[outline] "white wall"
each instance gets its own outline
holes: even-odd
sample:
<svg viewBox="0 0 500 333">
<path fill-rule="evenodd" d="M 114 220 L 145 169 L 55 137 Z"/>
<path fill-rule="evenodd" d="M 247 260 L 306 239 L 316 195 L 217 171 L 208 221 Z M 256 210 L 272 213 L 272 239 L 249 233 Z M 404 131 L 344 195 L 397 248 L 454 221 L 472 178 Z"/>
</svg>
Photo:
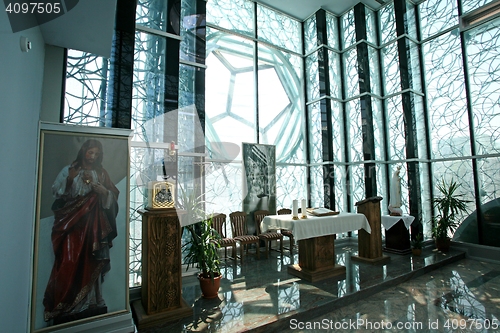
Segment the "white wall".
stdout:
<svg viewBox="0 0 500 333">
<path fill-rule="evenodd" d="M 0 14 L 0 177 L 1 181 L 0 208 L 0 322 L 4 332 L 28 332 L 29 302 L 31 292 L 32 248 L 34 228 L 38 125 L 40 110 L 44 63 L 44 41 L 38 27 L 16 33 L 12 32 L 6 12 L 1 9 Z M 27 53 L 23 53 L 20 48 L 20 36 L 28 37 L 32 42 L 32 49 Z"/>
</svg>

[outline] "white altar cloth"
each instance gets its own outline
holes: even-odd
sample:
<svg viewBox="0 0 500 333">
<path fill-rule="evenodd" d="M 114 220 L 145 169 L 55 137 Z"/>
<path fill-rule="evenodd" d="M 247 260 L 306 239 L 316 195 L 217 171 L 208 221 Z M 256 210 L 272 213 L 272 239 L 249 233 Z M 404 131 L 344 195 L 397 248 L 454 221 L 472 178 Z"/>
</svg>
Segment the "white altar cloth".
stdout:
<svg viewBox="0 0 500 333">
<path fill-rule="evenodd" d="M 288 229 L 292 231 L 294 236 L 294 239 L 299 240 L 335 234 L 347 232 L 362 229 L 366 230 L 370 234 L 371 230 L 369 223 L 364 214 L 352 213 L 341 213 L 333 216 L 327 216 L 319 217 L 308 215 L 306 219 L 293 220 L 291 214 L 287 215 L 274 215 L 266 216 L 261 223 L 261 228 L 262 232 L 266 232 L 269 229 Z"/>
<path fill-rule="evenodd" d="M 415 218 L 414 216 L 408 215 L 398 216 L 382 215 L 381 218 L 381 222 L 385 229 L 387 230 L 394 226 L 398 221 L 403 220 L 404 223 L 406 228 L 409 229 L 410 226 L 413 222 Z"/>
</svg>

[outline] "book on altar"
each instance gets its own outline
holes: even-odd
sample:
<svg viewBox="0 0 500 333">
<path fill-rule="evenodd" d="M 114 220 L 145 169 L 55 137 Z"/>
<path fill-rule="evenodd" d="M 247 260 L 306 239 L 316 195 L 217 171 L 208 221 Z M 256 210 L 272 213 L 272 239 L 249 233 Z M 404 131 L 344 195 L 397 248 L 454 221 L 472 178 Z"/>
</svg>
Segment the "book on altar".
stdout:
<svg viewBox="0 0 500 333">
<path fill-rule="evenodd" d="M 306 208 L 307 212 L 315 216 L 326 216 L 337 215 L 340 213 L 337 211 L 333 211 L 329 209 L 325 208 Z"/>
</svg>

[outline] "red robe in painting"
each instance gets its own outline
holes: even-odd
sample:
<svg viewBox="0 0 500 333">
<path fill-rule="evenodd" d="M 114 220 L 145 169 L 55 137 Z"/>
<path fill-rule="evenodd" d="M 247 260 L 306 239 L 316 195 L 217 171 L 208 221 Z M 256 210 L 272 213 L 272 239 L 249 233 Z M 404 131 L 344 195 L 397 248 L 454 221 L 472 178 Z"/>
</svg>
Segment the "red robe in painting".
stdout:
<svg viewBox="0 0 500 333">
<path fill-rule="evenodd" d="M 54 318 L 77 312 L 82 308 L 81 302 L 88 302 L 87 297 L 91 291 L 95 293 L 98 280 L 103 278 L 110 268 L 109 249 L 112 245 L 112 240 L 117 236 L 116 223 L 116 217 L 118 209 L 117 200 L 119 191 L 111 181 L 106 171 L 102 168 L 99 172 L 95 172 L 98 181 L 108 189 L 111 204 L 107 208 L 103 207 L 103 198 L 95 192 L 90 191 L 85 195 L 74 198 L 62 197 L 54 203 L 53 208 L 55 219 L 51 236 L 55 260 L 45 293 L 43 303 L 45 308 L 44 319 L 48 321 Z M 84 304 L 82 311 L 90 305 Z M 89 306 L 97 306 L 93 304 Z"/>
</svg>

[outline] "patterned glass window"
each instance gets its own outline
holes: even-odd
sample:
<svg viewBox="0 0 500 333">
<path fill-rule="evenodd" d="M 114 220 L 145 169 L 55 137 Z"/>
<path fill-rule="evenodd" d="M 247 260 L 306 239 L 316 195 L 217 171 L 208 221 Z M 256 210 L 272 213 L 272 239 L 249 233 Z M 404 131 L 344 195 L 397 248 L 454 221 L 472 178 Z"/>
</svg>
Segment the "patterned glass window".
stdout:
<svg viewBox="0 0 500 333">
<path fill-rule="evenodd" d="M 334 98 L 341 99 L 342 97 L 342 79 L 340 71 L 340 67 L 341 65 L 340 60 L 341 56 L 337 52 L 329 50 L 328 52 L 329 64 L 329 72 L 330 92 L 330 96 Z"/>
<path fill-rule="evenodd" d="M 341 21 L 341 33 L 343 49 L 345 49 L 356 43 L 355 23 L 354 20 L 354 11 L 351 9 L 343 15 L 342 14 Z"/>
<path fill-rule="evenodd" d="M 363 153 L 363 137 L 362 126 L 359 126 L 361 122 L 361 108 L 359 99 L 355 99 L 346 103 L 346 125 L 348 130 L 349 154 L 349 161 L 354 162 L 359 162 L 364 160 Z"/>
<path fill-rule="evenodd" d="M 401 91 L 401 81 L 399 61 L 398 52 L 398 46 L 396 42 L 387 45 L 381 49 L 381 53 L 383 72 L 385 94 L 389 95 Z"/>
<path fill-rule="evenodd" d="M 106 92 L 110 65 L 108 59 L 96 55 L 74 50 L 68 50 L 64 112 L 63 117 L 64 123 L 89 126 L 104 126 L 106 121 L 112 116 L 107 110 L 106 106 L 107 98 Z"/>
<path fill-rule="evenodd" d="M 389 151 L 387 153 L 388 160 L 404 160 L 406 157 L 406 153 L 405 146 L 406 148 L 404 125 L 404 118 L 401 95 L 396 95 L 385 100 L 386 106 L 385 104 L 387 115 L 387 130 Z"/>
<path fill-rule="evenodd" d="M 322 118 L 320 104 L 319 102 L 317 102 L 308 105 L 308 112 L 307 112 L 309 119 L 308 118 L 309 128 L 309 137 L 310 157 L 311 163 L 319 163 L 323 162 L 323 157 L 322 150 L 323 152 L 322 143 L 323 138 L 322 131 Z"/>
<path fill-rule="evenodd" d="M 479 28 L 469 30 L 466 34 L 466 44 L 468 56 L 468 64 L 470 80 L 471 95 L 474 121 L 475 135 L 475 145 L 478 155 L 489 154 L 496 154 L 500 153 L 500 137 L 498 129 L 500 128 L 500 106 L 498 102 L 500 99 L 500 51 L 499 47 L 500 43 L 500 18 Z"/>
<path fill-rule="evenodd" d="M 471 11 L 479 8 L 485 5 L 494 1 L 495 0 L 461 0 L 462 2 L 462 10 L 464 14 L 465 14 Z"/>
<path fill-rule="evenodd" d="M 338 18 L 335 16 L 327 12 L 326 14 L 327 32 L 328 46 L 337 50 L 340 50 L 339 38 L 338 23 Z"/>
<path fill-rule="evenodd" d="M 307 54 L 313 50 L 317 47 L 317 35 L 316 16 L 314 15 L 307 19 L 304 23 L 304 38 L 305 50 L 305 54 Z"/>
<path fill-rule="evenodd" d="M 470 155 L 470 140 L 464 80 L 463 65 L 460 40 L 457 29 L 451 32 L 434 39 L 424 44 L 424 58 L 426 71 L 427 97 L 432 155 L 433 158 L 445 158 L 466 156 Z"/>
<path fill-rule="evenodd" d="M 302 53 L 301 32 L 301 26 L 300 22 L 296 20 L 260 5 L 257 5 L 257 25 L 258 33 L 257 33 L 259 40 L 265 41 L 275 45 L 300 54 Z"/>
<path fill-rule="evenodd" d="M 132 119 L 132 128 L 134 131 L 132 141 L 143 142 L 163 142 L 163 136 L 165 123 L 163 116 L 164 112 L 165 70 L 166 38 L 161 36 L 140 32 L 136 32 L 136 41 L 135 48 L 134 67 Z"/>
<path fill-rule="evenodd" d="M 394 5 L 392 2 L 387 5 L 382 7 L 378 12 L 379 16 L 380 25 L 381 39 L 381 45 L 382 45 L 396 39 L 397 35 L 396 31 L 395 16 L 394 9 Z"/>
<path fill-rule="evenodd" d="M 256 115 L 254 102 L 255 88 L 253 60 L 254 56 L 253 43 L 243 38 L 213 29 L 207 29 L 207 44 L 211 47 L 207 48 L 206 69 L 206 82 L 215 82 L 206 84 L 205 89 L 206 116 L 205 120 L 207 139 L 214 142 L 256 142 L 256 134 L 255 127 Z"/>
<path fill-rule="evenodd" d="M 138 0 L 136 8 L 136 23 L 147 27 L 155 30 L 166 31 L 166 21 L 169 16 L 167 5 L 167 1 L 163 0 Z"/>
<path fill-rule="evenodd" d="M 211 0 L 207 2 L 206 11 L 206 17 L 207 23 L 241 34 L 253 37 L 254 35 L 254 23 L 253 25 L 254 17 L 253 2 L 245 0 Z"/>
<path fill-rule="evenodd" d="M 349 98 L 359 95 L 359 81 L 358 68 L 357 61 L 358 61 L 356 48 L 352 48 L 343 53 L 343 63 L 345 76 L 344 83 L 344 88 L 346 92 L 346 97 Z"/>
<path fill-rule="evenodd" d="M 344 115 L 343 110 L 342 103 L 333 100 L 331 101 L 332 125 L 332 135 L 333 157 L 333 162 L 344 162 L 345 160 L 344 148 L 345 146 L 344 123 Z"/>
<path fill-rule="evenodd" d="M 452 27 L 458 23 L 458 19 L 457 0 L 428 0 L 419 5 L 420 13 L 421 25 L 422 39 L 426 39 L 444 30 Z"/>
<path fill-rule="evenodd" d="M 307 56 L 305 61 L 306 65 L 306 74 L 307 100 L 312 101 L 320 97 L 319 80 L 318 56 L 318 51 L 316 51 Z"/>
<path fill-rule="evenodd" d="M 305 163 L 306 159 L 304 148 L 303 106 L 302 89 L 302 58 L 264 45 L 259 45 L 258 54 L 259 124 L 260 143 L 276 145 L 276 163 Z"/>
</svg>

